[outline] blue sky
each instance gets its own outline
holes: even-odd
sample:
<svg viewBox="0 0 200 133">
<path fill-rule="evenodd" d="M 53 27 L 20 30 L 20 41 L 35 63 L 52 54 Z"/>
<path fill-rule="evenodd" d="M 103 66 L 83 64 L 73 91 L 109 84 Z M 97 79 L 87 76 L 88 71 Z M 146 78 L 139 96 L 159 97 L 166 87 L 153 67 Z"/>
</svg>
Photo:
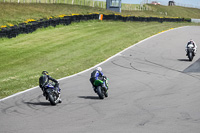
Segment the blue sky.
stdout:
<svg viewBox="0 0 200 133">
<path fill-rule="evenodd" d="M 173 0 L 179 5 L 187 6 L 200 7 L 200 0 Z M 123 4 L 124 3 L 137 4 L 139 4 L 143 1 L 148 1 L 146 0 L 121 0 Z M 153 1 L 157 1 L 164 5 L 168 5 L 167 4 L 169 0 L 148 0 L 149 2 Z M 107 1 L 105 0 L 98 0 L 101 1 Z"/>
</svg>

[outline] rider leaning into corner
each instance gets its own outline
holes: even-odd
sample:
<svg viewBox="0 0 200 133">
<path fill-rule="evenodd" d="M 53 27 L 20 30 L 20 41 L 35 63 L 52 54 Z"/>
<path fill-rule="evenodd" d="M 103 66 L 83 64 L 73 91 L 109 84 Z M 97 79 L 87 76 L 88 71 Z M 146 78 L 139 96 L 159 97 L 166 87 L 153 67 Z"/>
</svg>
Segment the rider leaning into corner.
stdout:
<svg viewBox="0 0 200 133">
<path fill-rule="evenodd" d="M 194 48 L 193 47 L 194 51 L 194 54 L 196 54 L 197 48 L 197 46 L 195 42 L 194 42 L 191 38 L 189 42 L 188 40 L 188 43 L 186 45 L 186 50 L 185 48 L 186 54 L 187 56 L 187 50 L 189 45 L 192 44 L 193 44 Z"/>
<path fill-rule="evenodd" d="M 49 82 L 49 80 L 53 81 L 55 84 L 55 86 L 53 87 L 58 88 L 58 92 L 60 96 L 60 93 L 61 89 L 59 87 L 59 82 L 55 79 L 50 76 L 47 71 L 43 71 L 42 74 L 39 79 L 39 85 L 42 91 L 43 91 L 43 95 L 46 96 L 45 90 L 47 89 L 46 86 Z M 58 100 L 61 102 L 61 99 Z"/>
<path fill-rule="evenodd" d="M 105 78 L 107 77 L 103 75 L 102 68 L 101 67 L 97 67 L 91 74 L 90 81 L 92 85 L 95 92 L 96 94 L 96 89 L 97 85 L 95 84 L 96 82 L 94 81 L 99 80 L 101 80 L 102 82 L 102 87 L 106 88 L 107 91 L 108 89 L 109 88 L 105 85 L 105 81 L 103 81 L 103 80 L 104 76 Z"/>
</svg>

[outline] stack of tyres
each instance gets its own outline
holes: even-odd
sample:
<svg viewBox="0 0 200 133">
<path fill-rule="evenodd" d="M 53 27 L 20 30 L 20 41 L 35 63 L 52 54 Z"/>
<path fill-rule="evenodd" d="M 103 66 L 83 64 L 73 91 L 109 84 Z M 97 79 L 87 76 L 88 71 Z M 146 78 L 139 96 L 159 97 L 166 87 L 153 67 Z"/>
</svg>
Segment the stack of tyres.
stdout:
<svg viewBox="0 0 200 133">
<path fill-rule="evenodd" d="M 84 15 L 79 15 L 65 16 L 62 18 L 51 18 L 47 20 L 45 20 L 41 19 L 37 21 L 33 21 L 28 23 L 22 23 L 17 26 L 13 26 L 0 29 L 0 38 L 2 37 L 6 37 L 10 38 L 15 37 L 19 34 L 27 33 L 25 34 L 31 33 L 39 28 L 45 28 L 51 26 L 56 27 L 56 26 L 61 24 L 64 25 L 68 25 L 72 23 L 70 22 L 79 22 L 84 20 L 84 21 L 96 19 L 98 20 L 99 18 L 99 13 L 92 13 L 94 14 Z M 191 22 L 191 19 L 177 18 L 169 18 L 151 17 L 143 17 L 129 16 L 125 16 L 113 14 L 103 14 L 103 20 L 109 20 L 122 21 L 126 22 L 127 21 L 136 21 L 149 22 L 154 21 L 163 23 L 161 22 Z"/>
<path fill-rule="evenodd" d="M 25 24 L 23 23 L 19 24 L 18 26 L 19 30 L 18 28 L 19 34 L 21 34 L 25 33 Z"/>
<path fill-rule="evenodd" d="M 45 28 L 50 26 L 50 21 L 49 20 L 45 20 L 44 22 L 43 20 L 43 27 Z"/>
<path fill-rule="evenodd" d="M 120 19 L 120 15 L 114 15 L 114 19 L 115 21 L 119 21 Z"/>
<path fill-rule="evenodd" d="M 115 19 L 115 15 L 103 15 L 103 20 L 114 20 Z"/>
<path fill-rule="evenodd" d="M 36 31 L 39 27 L 39 23 L 36 21 L 35 21 L 31 23 L 31 26 L 32 32 Z"/>
<path fill-rule="evenodd" d="M 39 19 L 41 20 L 37 21 L 38 23 L 38 28 L 43 28 L 44 27 L 44 23 L 43 19 Z"/>
<path fill-rule="evenodd" d="M 12 38 L 17 36 L 20 32 L 19 31 L 19 27 L 15 25 L 16 26 L 11 26 L 9 29 L 8 38 Z"/>
<path fill-rule="evenodd" d="M 135 16 L 129 16 L 128 18 L 127 16 L 127 21 L 134 21 L 135 20 Z"/>
<path fill-rule="evenodd" d="M 99 14 L 93 14 L 94 18 L 95 19 L 99 19 Z"/>
<path fill-rule="evenodd" d="M 54 24 L 53 19 L 50 19 L 46 21 L 48 21 L 48 26 L 53 26 L 53 22 Z"/>
<path fill-rule="evenodd" d="M 123 16 L 122 21 L 125 22 L 127 21 L 128 17 L 127 16 Z"/>
<path fill-rule="evenodd" d="M 85 21 L 90 20 L 87 18 L 90 18 L 86 15 L 80 15 L 80 19 L 81 21 Z"/>
<path fill-rule="evenodd" d="M 0 32 L 0 37 L 7 37 L 7 28 L 2 28 Z"/>
<path fill-rule="evenodd" d="M 123 21 L 123 17 L 120 15 L 118 15 L 116 16 L 117 20 L 122 21 Z"/>
<path fill-rule="evenodd" d="M 55 18 L 57 19 L 52 19 L 51 24 L 54 28 L 55 27 L 59 24 L 59 19 Z"/>
<path fill-rule="evenodd" d="M 108 15 L 104 14 L 103 16 L 103 20 L 109 20 Z"/>
<path fill-rule="evenodd" d="M 71 21 L 74 22 L 80 22 L 80 16 L 78 15 L 74 15 L 72 16 L 71 17 Z"/>
<path fill-rule="evenodd" d="M 88 20 L 92 20 L 93 19 L 93 15 L 91 14 L 89 15 L 84 15 L 86 16 Z"/>
<path fill-rule="evenodd" d="M 71 24 L 71 16 L 66 16 L 62 19 L 64 20 L 64 25 L 67 25 Z"/>
</svg>

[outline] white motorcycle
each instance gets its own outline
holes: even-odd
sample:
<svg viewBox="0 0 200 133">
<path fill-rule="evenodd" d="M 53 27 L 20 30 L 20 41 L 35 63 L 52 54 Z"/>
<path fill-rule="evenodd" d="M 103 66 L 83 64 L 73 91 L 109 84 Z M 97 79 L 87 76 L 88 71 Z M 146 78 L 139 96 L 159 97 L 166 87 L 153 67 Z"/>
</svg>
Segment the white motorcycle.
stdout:
<svg viewBox="0 0 200 133">
<path fill-rule="evenodd" d="M 193 44 L 189 44 L 187 47 L 187 52 L 186 50 L 187 54 L 187 55 L 189 59 L 189 61 L 192 61 L 194 56 L 195 56 L 194 49 L 194 45 Z"/>
</svg>

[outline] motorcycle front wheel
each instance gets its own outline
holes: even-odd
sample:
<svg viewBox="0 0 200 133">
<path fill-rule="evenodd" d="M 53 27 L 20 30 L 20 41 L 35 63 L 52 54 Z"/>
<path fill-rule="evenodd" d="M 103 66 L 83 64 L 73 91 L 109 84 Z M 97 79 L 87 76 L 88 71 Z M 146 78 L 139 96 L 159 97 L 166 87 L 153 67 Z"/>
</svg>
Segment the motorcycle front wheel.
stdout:
<svg viewBox="0 0 200 133">
<path fill-rule="evenodd" d="M 100 99 L 104 99 L 104 95 L 102 91 L 101 86 L 98 86 L 97 89 L 97 93 Z"/>
<path fill-rule="evenodd" d="M 190 52 L 188 54 L 189 61 L 192 61 L 193 59 L 193 54 L 194 53 Z"/>
</svg>

